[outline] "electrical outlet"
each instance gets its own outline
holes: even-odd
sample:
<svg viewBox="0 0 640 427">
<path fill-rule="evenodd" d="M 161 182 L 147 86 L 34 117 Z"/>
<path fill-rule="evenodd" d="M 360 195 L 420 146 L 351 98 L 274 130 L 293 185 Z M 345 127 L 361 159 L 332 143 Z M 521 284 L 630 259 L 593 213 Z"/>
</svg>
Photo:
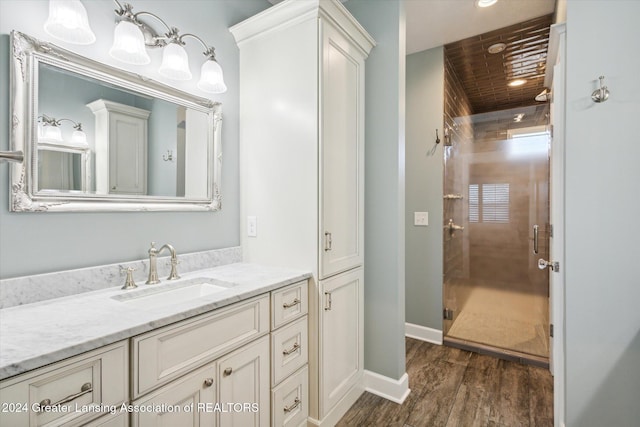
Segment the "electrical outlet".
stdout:
<svg viewBox="0 0 640 427">
<path fill-rule="evenodd" d="M 417 226 L 428 226 L 428 212 L 414 212 L 414 225 Z"/>
<path fill-rule="evenodd" d="M 257 217 L 255 216 L 248 216 L 247 219 L 247 235 L 250 237 L 257 237 Z"/>
</svg>

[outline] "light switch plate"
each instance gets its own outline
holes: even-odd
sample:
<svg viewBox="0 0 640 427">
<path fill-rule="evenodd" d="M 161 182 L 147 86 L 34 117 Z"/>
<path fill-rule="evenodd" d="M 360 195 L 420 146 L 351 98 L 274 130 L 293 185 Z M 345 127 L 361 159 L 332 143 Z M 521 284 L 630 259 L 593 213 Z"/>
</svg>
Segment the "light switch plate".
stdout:
<svg viewBox="0 0 640 427">
<path fill-rule="evenodd" d="M 428 212 L 414 212 L 414 225 L 417 226 L 428 226 Z"/>
<path fill-rule="evenodd" d="M 247 235 L 250 237 L 257 237 L 257 217 L 255 216 L 248 216 L 247 219 Z"/>
</svg>

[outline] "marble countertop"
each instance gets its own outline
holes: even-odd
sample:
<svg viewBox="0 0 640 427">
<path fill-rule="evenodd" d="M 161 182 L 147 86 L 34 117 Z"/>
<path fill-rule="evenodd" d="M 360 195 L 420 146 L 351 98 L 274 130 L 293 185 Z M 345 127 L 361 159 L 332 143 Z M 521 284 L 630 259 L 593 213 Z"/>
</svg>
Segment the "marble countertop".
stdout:
<svg viewBox="0 0 640 427">
<path fill-rule="evenodd" d="M 0 380 L 170 324 L 181 320 L 217 309 L 311 277 L 309 272 L 240 263 L 235 263 L 213 268 L 190 272 L 176 281 L 162 280 L 161 284 L 149 285 L 137 283 L 139 288 L 132 290 L 122 290 L 117 287 L 12 307 L 0 310 Z M 203 296 L 162 306 L 134 308 L 122 301 L 140 293 L 158 293 L 169 287 L 179 287 L 181 283 L 196 278 L 209 278 L 233 284 L 229 288 Z"/>
</svg>

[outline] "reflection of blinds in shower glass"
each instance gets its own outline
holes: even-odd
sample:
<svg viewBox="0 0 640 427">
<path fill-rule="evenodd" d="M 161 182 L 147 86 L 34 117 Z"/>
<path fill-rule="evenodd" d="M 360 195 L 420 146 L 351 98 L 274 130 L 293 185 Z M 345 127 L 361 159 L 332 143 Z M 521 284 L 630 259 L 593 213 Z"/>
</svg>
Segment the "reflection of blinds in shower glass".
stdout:
<svg viewBox="0 0 640 427">
<path fill-rule="evenodd" d="M 482 184 L 482 222 L 492 222 L 505 223 L 509 222 L 509 183 L 504 184 Z"/>
<path fill-rule="evenodd" d="M 468 197 L 469 203 L 469 222 L 475 223 L 479 222 L 479 193 L 478 184 L 470 184 L 469 187 L 469 193 Z"/>
<path fill-rule="evenodd" d="M 503 223 L 508 223 L 510 218 L 509 209 L 509 183 L 502 184 L 482 184 L 481 188 L 478 184 L 469 184 L 469 222 L 475 223 L 480 222 L 480 217 L 482 222 Z"/>
</svg>

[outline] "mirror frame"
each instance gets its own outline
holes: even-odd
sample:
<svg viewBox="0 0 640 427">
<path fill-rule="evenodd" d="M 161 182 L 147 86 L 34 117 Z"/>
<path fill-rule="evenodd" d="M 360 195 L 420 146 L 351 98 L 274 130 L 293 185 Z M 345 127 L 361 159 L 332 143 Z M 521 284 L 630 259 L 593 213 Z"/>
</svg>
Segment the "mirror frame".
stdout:
<svg viewBox="0 0 640 427">
<path fill-rule="evenodd" d="M 216 211 L 221 209 L 221 137 L 222 115 L 220 103 L 190 94 L 140 75 L 112 67 L 19 32 L 11 31 L 12 56 L 10 69 L 11 115 L 10 150 L 24 152 L 24 160 L 20 163 L 10 163 L 10 212 L 94 212 L 117 211 Z M 205 113 L 208 121 L 207 198 L 197 198 L 121 195 L 107 195 L 75 193 L 35 192 L 37 181 L 37 158 L 38 72 L 40 63 L 47 64 L 124 89 L 163 100 Z"/>
</svg>

